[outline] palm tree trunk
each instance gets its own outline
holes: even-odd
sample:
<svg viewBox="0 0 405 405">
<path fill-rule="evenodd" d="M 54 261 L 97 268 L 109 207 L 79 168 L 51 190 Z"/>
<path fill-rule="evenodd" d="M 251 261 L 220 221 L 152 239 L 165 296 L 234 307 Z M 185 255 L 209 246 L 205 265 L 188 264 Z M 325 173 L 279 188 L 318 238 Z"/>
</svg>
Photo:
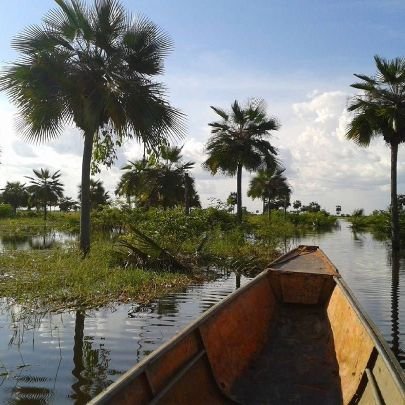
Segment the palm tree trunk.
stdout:
<svg viewBox="0 0 405 405">
<path fill-rule="evenodd" d="M 265 197 L 262 197 L 262 215 L 266 214 L 265 213 L 266 204 L 266 200 Z"/>
<path fill-rule="evenodd" d="M 400 247 L 400 239 L 399 235 L 400 231 L 399 222 L 399 216 L 397 194 L 397 166 L 398 144 L 393 142 L 391 145 L 391 221 L 392 243 L 392 248 L 394 251 L 398 251 Z"/>
<path fill-rule="evenodd" d="M 242 222 L 242 164 L 239 163 L 237 167 L 237 218 L 238 222 Z"/>
<path fill-rule="evenodd" d="M 44 221 L 48 220 L 47 219 L 47 204 L 45 201 L 44 208 Z"/>
<path fill-rule="evenodd" d="M 185 215 L 189 215 L 190 213 L 190 184 L 189 177 L 188 173 L 184 173 L 184 187 L 185 193 L 184 191 L 185 207 Z"/>
<path fill-rule="evenodd" d="M 90 174 L 94 132 L 86 132 L 84 136 L 84 145 L 82 165 L 81 190 L 81 202 L 80 225 L 80 248 L 85 256 L 87 255 L 90 249 L 90 213 L 91 209 L 90 198 Z"/>
</svg>

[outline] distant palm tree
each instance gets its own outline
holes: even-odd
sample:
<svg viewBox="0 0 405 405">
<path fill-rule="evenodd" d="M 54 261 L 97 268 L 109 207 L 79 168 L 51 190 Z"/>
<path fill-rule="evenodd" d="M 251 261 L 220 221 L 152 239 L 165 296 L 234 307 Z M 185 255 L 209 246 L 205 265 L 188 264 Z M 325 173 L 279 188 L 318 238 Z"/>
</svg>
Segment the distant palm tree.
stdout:
<svg viewBox="0 0 405 405">
<path fill-rule="evenodd" d="M 374 137 L 383 137 L 384 141 L 390 146 L 391 152 L 391 214 L 392 246 L 393 250 L 399 250 L 400 245 L 399 230 L 399 217 L 397 195 L 397 157 L 399 144 L 405 142 L 405 59 L 401 58 L 390 60 L 375 56 L 377 71 L 376 76 L 370 76 L 355 74 L 362 82 L 350 85 L 363 92 L 353 98 L 348 109 L 355 114 L 348 127 L 347 138 L 366 148 Z"/>
<path fill-rule="evenodd" d="M 170 146 L 161 146 L 160 154 L 153 170 L 156 181 L 156 188 L 155 189 L 158 194 L 160 203 L 164 209 L 185 204 L 186 185 L 185 180 L 185 176 L 187 173 L 187 184 L 188 202 L 189 206 L 200 206 L 198 195 L 195 190 L 194 179 L 188 174 L 188 170 L 193 169 L 194 162 L 183 162 L 183 158 L 181 154 L 182 147 Z"/>
<path fill-rule="evenodd" d="M 158 153 L 152 153 L 149 158 L 136 161 L 130 161 L 128 165 L 124 166 L 122 169 L 127 171 L 122 175 L 116 190 L 116 194 L 121 195 L 126 195 L 128 200 L 130 196 L 135 196 L 136 204 L 146 207 L 163 207 L 164 209 L 173 207 L 177 205 L 191 207 L 199 207 L 200 203 L 198 195 L 195 189 L 195 180 L 187 173 L 193 166 L 194 162 L 184 162 L 181 153 L 182 147 L 175 147 L 165 145 L 160 147 Z"/>
<path fill-rule="evenodd" d="M 10 204 L 13 208 L 15 216 L 18 207 L 24 207 L 28 205 L 28 200 L 29 194 L 24 184 L 17 182 L 7 182 L 5 187 L 3 190 L 2 198 L 5 203 Z"/>
<path fill-rule="evenodd" d="M 271 204 L 271 200 L 284 200 L 286 196 L 289 196 L 291 190 L 287 182 L 287 178 L 283 175 L 286 169 L 275 167 L 270 169 L 260 169 L 257 174 L 250 182 L 248 192 L 248 196 L 254 199 L 259 198 L 263 200 L 263 215 L 266 207 L 266 205 L 270 216 Z"/>
<path fill-rule="evenodd" d="M 61 174 L 59 170 L 52 174 L 48 169 L 41 169 L 39 170 L 33 170 L 35 177 L 26 176 L 30 181 L 31 185 L 28 187 L 28 191 L 32 194 L 33 200 L 38 201 L 42 205 L 44 212 L 44 219 L 47 220 L 47 206 L 55 205 L 58 201 L 63 195 L 63 185 L 60 181 Z"/>
<path fill-rule="evenodd" d="M 90 203 L 91 209 L 96 209 L 101 206 L 109 204 L 110 197 L 109 194 L 105 189 L 103 184 L 101 180 L 90 179 Z M 80 201 L 81 198 L 81 186 L 79 186 L 79 192 L 78 197 Z"/>
<path fill-rule="evenodd" d="M 264 100 L 252 101 L 248 102 L 246 106 L 242 106 L 235 100 L 229 112 L 216 107 L 211 107 L 222 120 L 209 123 L 212 135 L 206 146 L 208 157 L 203 166 L 215 174 L 219 171 L 231 176 L 237 175 L 237 220 L 242 221 L 242 168 L 251 171 L 266 167 L 274 167 L 276 163 L 276 150 L 265 137 L 270 137 L 270 131 L 279 129 L 279 125 L 276 119 L 267 116 Z"/>
<path fill-rule="evenodd" d="M 67 212 L 71 211 L 72 210 L 77 211 L 78 207 L 79 209 L 79 204 L 70 197 L 62 197 L 59 202 L 59 207 L 60 211 Z"/>
<path fill-rule="evenodd" d="M 295 200 L 293 203 L 293 207 L 296 211 L 297 214 L 300 208 L 301 208 L 302 204 L 300 200 Z"/>
<path fill-rule="evenodd" d="M 143 160 L 130 161 L 124 166 L 120 169 L 126 171 L 122 175 L 116 188 L 115 194 L 119 196 L 125 196 L 127 200 L 129 207 L 131 207 L 131 196 L 135 195 L 136 193 L 140 193 L 141 189 L 147 185 L 144 182 L 144 171 L 147 165 L 146 159 L 141 159 Z"/>
<path fill-rule="evenodd" d="M 103 136 L 108 135 L 107 150 L 96 154 L 101 159 L 107 159 L 114 151 L 115 145 L 120 144 L 125 137 L 132 137 L 143 142 L 149 147 L 156 147 L 169 136 L 182 133 L 181 114 L 165 101 L 163 85 L 151 79 L 163 72 L 163 60 L 173 47 L 169 38 L 160 28 L 144 17 L 133 19 L 125 10 L 118 0 L 94 0 L 93 8 L 87 7 L 84 1 L 76 0 L 57 0 L 59 8 L 50 12 L 44 19 L 42 26 L 32 25 L 14 39 L 12 45 L 21 55 L 20 60 L 6 68 L 1 75 L 0 88 L 8 92 L 12 101 L 16 103 L 21 117 L 20 131 L 30 140 L 43 141 L 59 136 L 66 123 L 72 122 L 83 131 L 84 143 L 81 184 L 83 189 L 81 205 L 80 234 L 80 246 L 85 255 L 90 250 L 90 173 L 93 147 Z"/>
</svg>

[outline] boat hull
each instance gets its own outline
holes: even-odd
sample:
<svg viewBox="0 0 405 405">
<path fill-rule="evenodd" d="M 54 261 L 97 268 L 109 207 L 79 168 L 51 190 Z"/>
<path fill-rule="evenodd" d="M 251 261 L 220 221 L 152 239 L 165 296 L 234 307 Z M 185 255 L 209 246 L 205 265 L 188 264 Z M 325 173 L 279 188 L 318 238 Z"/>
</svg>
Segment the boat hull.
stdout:
<svg viewBox="0 0 405 405">
<path fill-rule="evenodd" d="M 91 402 L 99 404 L 230 404 L 234 403 L 305 404 L 322 403 L 329 404 L 372 403 L 405 404 L 404 375 L 398 363 L 371 321 L 367 318 L 334 266 L 318 247 L 301 246 L 272 263 L 270 267 L 246 285 L 212 308 L 183 331 L 129 371 Z"/>
</svg>

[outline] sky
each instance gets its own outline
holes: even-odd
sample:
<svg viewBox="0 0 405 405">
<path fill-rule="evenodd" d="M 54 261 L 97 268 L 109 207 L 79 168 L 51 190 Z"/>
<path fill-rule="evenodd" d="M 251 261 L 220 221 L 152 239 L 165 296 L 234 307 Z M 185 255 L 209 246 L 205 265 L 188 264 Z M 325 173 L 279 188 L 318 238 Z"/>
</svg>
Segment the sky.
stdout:
<svg viewBox="0 0 405 405">
<path fill-rule="evenodd" d="M 268 114 L 277 118 L 281 125 L 280 129 L 272 133 L 271 142 L 277 148 L 293 191 L 292 200 L 300 199 L 304 205 L 315 200 L 332 213 L 337 205 L 341 205 L 343 214 L 360 207 L 369 212 L 375 209 L 385 209 L 389 203 L 390 151 L 381 140 L 373 142 L 369 148 L 360 148 L 344 138 L 350 118 L 346 108 L 355 91 L 349 85 L 355 81 L 354 73 L 374 74 L 375 70 L 373 56 L 377 54 L 387 58 L 404 56 L 405 30 L 405 3 L 401 0 L 251 0 L 207 0 L 203 1 L 165 0 L 122 0 L 129 12 L 146 16 L 168 33 L 175 45 L 165 64 L 165 74 L 158 78 L 167 86 L 169 101 L 187 115 L 187 137 L 177 143 L 183 146 L 184 158 L 196 162 L 192 171 L 203 206 L 211 205 L 212 198 L 225 201 L 230 192 L 236 191 L 236 178 L 210 174 L 200 166 L 206 158 L 204 147 L 210 135 L 209 123 L 217 118 L 210 105 L 227 109 L 235 99 L 243 103 L 252 98 L 263 98 L 266 102 Z M 29 181 L 23 176 L 30 176 L 33 168 L 48 168 L 52 171 L 61 170 L 66 195 L 76 197 L 81 172 L 82 134 L 73 127 L 68 127 L 57 140 L 43 144 L 28 144 L 18 133 L 15 126 L 16 110 L 5 94 L 0 94 L 0 188 L 4 187 L 7 181 Z M 0 31 L 0 68 L 18 57 L 10 45 L 12 38 L 30 24 L 40 24 L 42 17 L 57 4 L 51 0 L 17 0 L 2 4 Z M 118 152 L 118 159 L 113 168 L 103 169 L 98 176 L 112 195 L 124 164 L 141 156 L 141 145 L 128 141 Z M 243 172 L 243 203 L 251 211 L 259 210 L 262 203 L 247 198 L 246 193 L 252 174 Z M 398 160 L 398 193 L 405 193 L 405 153 L 401 147 Z"/>
</svg>

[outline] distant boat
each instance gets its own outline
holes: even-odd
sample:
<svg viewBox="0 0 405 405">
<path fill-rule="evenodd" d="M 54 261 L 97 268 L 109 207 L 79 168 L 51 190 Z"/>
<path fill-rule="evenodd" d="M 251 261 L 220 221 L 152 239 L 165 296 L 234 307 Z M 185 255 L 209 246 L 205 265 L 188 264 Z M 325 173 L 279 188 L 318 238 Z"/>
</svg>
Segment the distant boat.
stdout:
<svg viewBox="0 0 405 405">
<path fill-rule="evenodd" d="M 362 310 L 335 267 L 317 246 L 300 246 L 270 264 L 271 266 L 250 282 L 213 307 L 180 333 L 126 373 L 121 378 L 92 400 L 91 404 L 291 404 L 376 404 L 405 405 L 405 377 L 402 369 L 373 323 Z"/>
</svg>

